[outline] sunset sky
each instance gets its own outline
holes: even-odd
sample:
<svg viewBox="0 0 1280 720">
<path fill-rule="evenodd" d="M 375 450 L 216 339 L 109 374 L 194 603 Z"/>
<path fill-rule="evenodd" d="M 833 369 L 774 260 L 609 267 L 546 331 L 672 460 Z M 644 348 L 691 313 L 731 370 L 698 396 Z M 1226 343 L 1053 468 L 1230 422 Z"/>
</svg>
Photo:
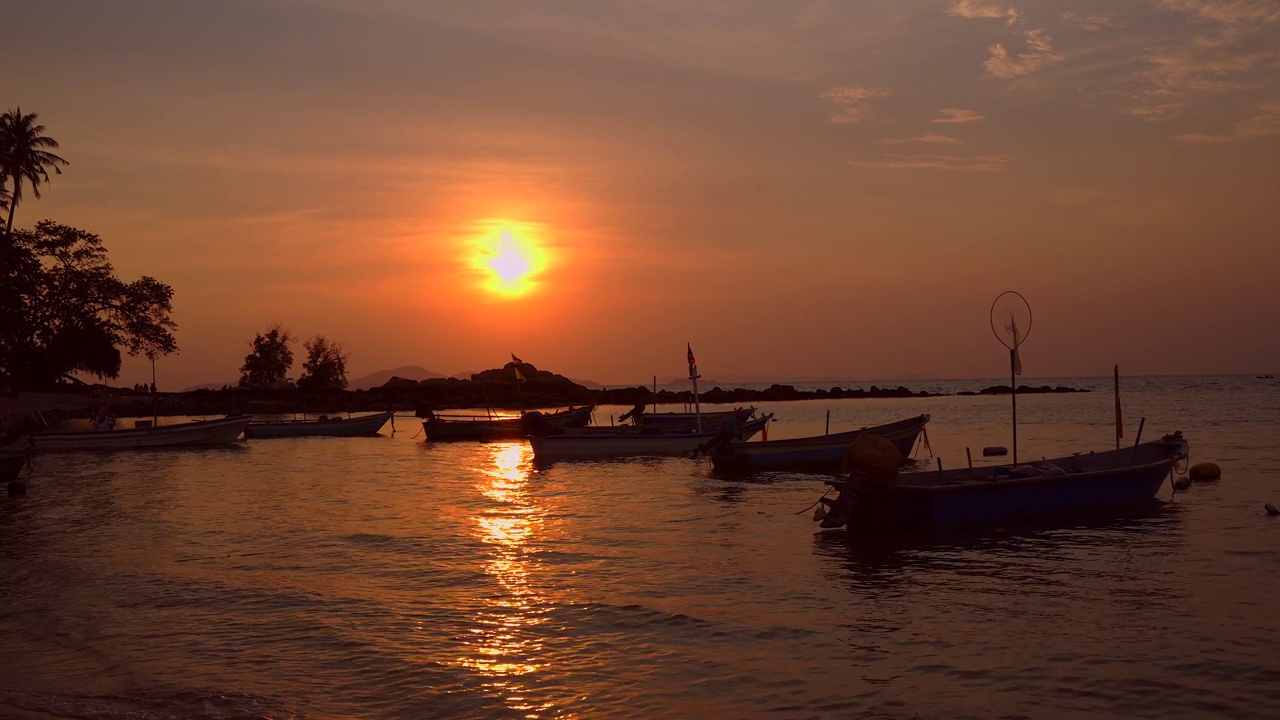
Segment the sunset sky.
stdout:
<svg viewBox="0 0 1280 720">
<path fill-rule="evenodd" d="M 1276 371 L 1280 360 L 1280 2 L 1273 0 L 1014 1 L 892 0 L 782 2 L 301 0 L 42 0 L 5 6 L 3 107 L 38 113 L 72 165 L 16 214 L 19 226 L 47 217 L 98 232 L 124 277 L 150 274 L 174 286 L 180 354 L 160 361 L 161 388 L 234 381 L 253 334 L 278 320 L 302 337 L 319 332 L 347 343 L 353 376 L 411 363 L 445 373 L 500 366 L 512 351 L 541 368 L 612 384 L 679 377 L 690 341 L 705 376 L 783 378 L 998 377 L 1008 365 L 988 326 L 989 303 L 1004 289 L 1019 289 L 1032 303 L 1036 320 L 1022 357 L 1029 376 L 1106 374 L 1117 361 L 1130 374 Z M 502 242 L 528 253 L 530 276 L 509 289 L 485 267 Z M 149 365 L 132 359 L 119 382 L 150 380 Z"/>
</svg>

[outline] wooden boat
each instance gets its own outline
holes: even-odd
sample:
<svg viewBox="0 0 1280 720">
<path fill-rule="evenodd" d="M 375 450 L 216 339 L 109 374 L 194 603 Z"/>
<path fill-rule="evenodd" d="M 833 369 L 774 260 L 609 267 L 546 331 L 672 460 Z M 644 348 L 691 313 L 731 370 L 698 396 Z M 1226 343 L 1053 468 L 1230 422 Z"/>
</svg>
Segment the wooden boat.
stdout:
<svg viewBox="0 0 1280 720">
<path fill-rule="evenodd" d="M 7 482 L 16 479 L 26 464 L 29 458 L 30 452 L 26 450 L 20 451 L 4 451 L 0 452 L 0 482 Z"/>
<path fill-rule="evenodd" d="M 252 415 L 244 414 L 219 419 L 123 429 L 73 431 L 47 431 L 31 434 L 31 443 L 36 450 L 46 452 L 86 450 L 115 450 L 195 446 L 223 445 L 232 443 L 241 435 L 252 419 Z"/>
<path fill-rule="evenodd" d="M 844 481 L 826 481 L 840 491 L 835 499 L 823 497 L 814 518 L 825 528 L 847 527 L 859 531 L 915 531 L 954 527 L 983 526 L 1058 513 L 1092 511 L 1150 503 L 1177 461 L 1186 458 L 1190 448 L 1179 432 L 1160 439 L 1120 450 L 1076 455 L 1019 465 L 902 474 L 878 481 L 857 471 Z"/>
<path fill-rule="evenodd" d="M 349 418 L 333 417 L 314 420 L 258 421 L 250 422 L 245 431 L 245 437 L 255 439 L 298 437 L 329 436 L 347 437 L 376 435 L 379 431 L 394 415 L 393 411 Z"/>
<path fill-rule="evenodd" d="M 677 412 L 663 412 L 661 413 L 642 413 L 634 417 L 634 423 L 639 426 L 646 427 L 683 426 L 694 427 L 698 419 L 697 413 Z M 736 416 L 740 422 L 744 422 L 752 418 L 756 411 L 754 407 L 740 408 L 729 411 L 719 411 L 700 414 L 704 430 L 712 426 L 717 426 L 731 416 Z"/>
<path fill-rule="evenodd" d="M 888 424 L 828 435 L 747 443 L 739 442 L 726 443 L 716 448 L 711 457 L 715 469 L 722 472 L 745 473 L 774 470 L 781 471 L 837 472 L 844 470 L 843 464 L 846 454 L 855 441 L 865 433 L 875 434 L 891 442 L 905 457 L 909 457 L 920 434 L 930 419 L 929 415 L 923 414 L 916 417 Z"/>
<path fill-rule="evenodd" d="M 671 430 L 642 428 L 638 430 L 618 429 L 614 432 L 579 434 L 574 433 L 548 434 L 529 437 L 536 459 L 540 462 L 581 459 L 605 459 L 622 457 L 690 455 L 704 445 L 717 438 L 720 429 L 697 432 L 693 429 Z M 745 441 L 757 433 L 773 418 L 772 413 L 741 424 L 739 438 Z"/>
<path fill-rule="evenodd" d="M 557 428 L 584 427 L 591 421 L 594 404 L 551 413 L 531 412 L 516 416 L 496 417 L 477 415 L 438 415 L 433 413 L 422 423 L 428 441 L 489 440 L 516 439 L 525 437 L 531 434 Z"/>
</svg>

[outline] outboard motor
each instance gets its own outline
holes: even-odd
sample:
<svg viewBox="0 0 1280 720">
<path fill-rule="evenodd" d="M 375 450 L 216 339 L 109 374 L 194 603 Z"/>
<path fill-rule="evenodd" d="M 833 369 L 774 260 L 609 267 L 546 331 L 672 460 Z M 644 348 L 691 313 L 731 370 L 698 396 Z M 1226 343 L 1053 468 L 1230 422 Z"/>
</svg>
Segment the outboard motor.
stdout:
<svg viewBox="0 0 1280 720">
<path fill-rule="evenodd" d="M 543 413 L 539 411 L 531 411 L 523 414 L 521 418 L 521 425 L 526 435 L 539 437 L 551 434 L 554 429 Z"/>
</svg>

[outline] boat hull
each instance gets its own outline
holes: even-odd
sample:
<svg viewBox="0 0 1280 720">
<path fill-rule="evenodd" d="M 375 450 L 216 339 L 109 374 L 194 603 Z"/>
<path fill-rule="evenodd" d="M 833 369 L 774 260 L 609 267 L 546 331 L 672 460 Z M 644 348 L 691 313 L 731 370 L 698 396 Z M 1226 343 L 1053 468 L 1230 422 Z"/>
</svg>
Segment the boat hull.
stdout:
<svg viewBox="0 0 1280 720">
<path fill-rule="evenodd" d="M 6 482 L 16 479 L 28 461 L 29 453 L 25 451 L 20 452 L 6 452 L 0 453 L 0 481 Z"/>
<path fill-rule="evenodd" d="M 223 445 L 235 442 L 251 421 L 252 415 L 239 415 L 219 419 L 130 429 L 75 431 L 49 431 L 33 434 L 30 439 L 36 450 L 43 452 L 90 450 L 119 450 L 176 447 Z"/>
<path fill-rule="evenodd" d="M 427 441 L 487 441 L 517 439 L 530 435 L 529 426 L 523 418 L 511 418 L 493 419 L 482 416 L 477 416 L 473 419 L 433 417 L 422 422 Z M 580 408 L 542 415 L 542 421 L 550 428 L 584 427 L 590 422 L 594 406 L 589 405 Z"/>
<path fill-rule="evenodd" d="M 673 412 L 643 413 L 635 418 L 635 424 L 642 427 L 694 427 L 698 421 L 699 417 L 697 413 Z M 754 408 L 747 408 L 742 410 L 709 412 L 701 414 L 701 419 L 704 429 L 709 429 L 712 425 L 717 426 L 730 417 L 738 413 L 740 421 L 747 421 L 755 412 Z"/>
<path fill-rule="evenodd" d="M 637 432 L 602 434 L 555 434 L 529 438 L 538 462 L 548 462 L 568 460 L 595 460 L 625 457 L 650 456 L 689 456 L 717 437 L 718 431 L 705 431 L 701 433 L 687 431 L 683 432 Z M 770 419 L 772 414 L 741 424 L 740 436 L 744 441 L 759 432 Z"/>
<path fill-rule="evenodd" d="M 387 412 L 351 418 L 321 421 L 257 421 L 249 423 L 244 433 L 247 439 L 267 439 L 297 437 L 351 437 L 376 435 L 392 416 L 393 412 Z"/>
<path fill-rule="evenodd" d="M 857 439 L 867 433 L 878 435 L 889 441 L 906 457 L 910 456 L 919 436 L 930 419 L 927 414 L 906 420 L 832 435 L 748 443 L 736 442 L 723 445 L 712 454 L 713 465 L 717 471 L 732 473 L 748 473 L 764 471 L 784 471 L 825 473 L 842 471 L 846 454 Z"/>
<path fill-rule="evenodd" d="M 1002 466 L 941 472 L 921 472 L 900 475 L 892 488 L 880 485 L 865 477 L 852 476 L 849 481 L 827 481 L 841 490 L 835 500 L 822 499 L 823 506 L 815 516 L 825 529 L 846 526 L 852 530 L 878 532 L 913 531 L 998 525 L 1009 522 L 1059 514 L 1103 511 L 1151 503 L 1176 462 L 1187 455 L 1187 445 L 1178 434 L 1128 449 L 1058 458 L 1018 468 Z M 1017 476 L 1028 471 L 1041 472 L 1047 469 L 1059 474 Z"/>
</svg>

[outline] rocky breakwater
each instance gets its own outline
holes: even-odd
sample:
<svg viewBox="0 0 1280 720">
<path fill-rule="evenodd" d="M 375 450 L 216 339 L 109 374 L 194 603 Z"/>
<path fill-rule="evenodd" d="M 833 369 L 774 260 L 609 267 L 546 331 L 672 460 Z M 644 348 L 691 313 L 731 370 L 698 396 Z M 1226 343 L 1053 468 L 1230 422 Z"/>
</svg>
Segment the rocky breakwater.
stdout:
<svg viewBox="0 0 1280 720">
<path fill-rule="evenodd" d="M 1091 392 L 1087 389 L 1082 389 L 1063 386 L 1050 386 L 1046 385 L 1037 387 L 1020 384 L 1017 388 L 1017 394 L 1051 394 L 1072 393 Z M 988 387 L 976 392 L 959 392 L 958 395 L 966 396 L 979 395 L 995 395 L 1012 394 L 1011 386 L 1002 385 Z"/>
</svg>

